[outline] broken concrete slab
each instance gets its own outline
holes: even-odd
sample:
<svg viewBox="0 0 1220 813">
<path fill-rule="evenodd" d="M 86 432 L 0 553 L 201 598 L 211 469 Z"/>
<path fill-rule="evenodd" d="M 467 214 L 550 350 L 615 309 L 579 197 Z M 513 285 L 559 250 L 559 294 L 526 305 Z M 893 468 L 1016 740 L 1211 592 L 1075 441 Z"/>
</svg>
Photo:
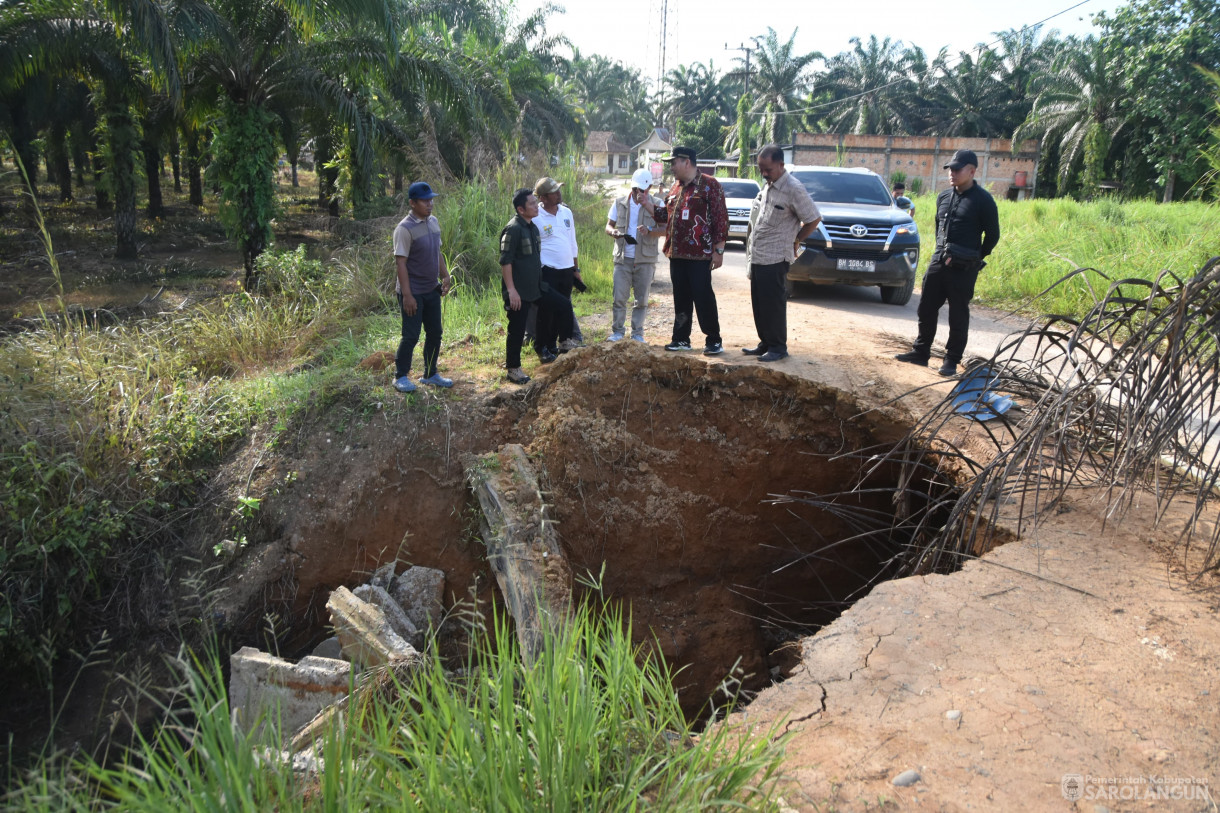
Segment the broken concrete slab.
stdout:
<svg viewBox="0 0 1220 813">
<path fill-rule="evenodd" d="M 322 642 L 310 653 L 315 657 L 335 659 L 343 659 L 341 645 L 337 637 L 331 637 Z"/>
<path fill-rule="evenodd" d="M 246 731 L 259 731 L 269 720 L 278 720 L 280 730 L 286 738 L 312 719 L 321 711 L 347 695 L 352 685 L 352 665 L 346 661 L 308 656 L 295 664 L 251 647 L 244 647 L 230 656 L 231 671 L 229 696 L 234 721 Z"/>
<path fill-rule="evenodd" d="M 382 610 L 391 626 L 401 637 L 417 649 L 423 648 L 423 635 L 418 627 L 411 620 L 397 601 L 384 589 L 378 586 L 369 584 L 357 587 L 352 591 L 354 595 L 363 600 L 372 603 Z"/>
<path fill-rule="evenodd" d="M 385 665 L 404 660 L 419 660 L 420 656 L 417 650 L 394 630 L 381 608 L 356 596 L 344 586 L 333 591 L 326 605 L 334 628 L 342 646 L 344 656 L 365 667 Z"/>
<path fill-rule="evenodd" d="M 443 603 L 446 578 L 444 572 L 438 569 L 413 565 L 393 580 L 389 593 L 402 608 L 415 626 L 421 630 L 438 627 L 443 616 Z"/>
<path fill-rule="evenodd" d="M 397 566 L 397 562 L 389 562 L 376 569 L 368 581 L 368 585 L 379 587 L 383 589 L 388 589 L 394 578 Z"/>
</svg>

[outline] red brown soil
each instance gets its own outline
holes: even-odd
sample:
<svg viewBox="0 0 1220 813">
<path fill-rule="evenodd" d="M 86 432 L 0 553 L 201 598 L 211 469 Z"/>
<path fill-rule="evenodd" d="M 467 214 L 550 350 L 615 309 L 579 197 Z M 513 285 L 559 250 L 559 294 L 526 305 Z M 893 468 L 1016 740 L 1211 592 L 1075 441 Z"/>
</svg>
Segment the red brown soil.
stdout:
<svg viewBox="0 0 1220 813">
<path fill-rule="evenodd" d="M 606 562 L 606 596 L 630 603 L 637 634 L 689 669 L 679 678 L 688 707 L 709 696 L 736 661 L 755 687 L 794 664 L 775 651 L 787 636 L 828 619 L 813 610 L 846 598 L 865 581 L 847 573 L 876 565 L 885 551 L 862 551 L 821 562 L 815 576 L 783 567 L 844 534 L 841 525 L 807 505 L 794 514 L 767 501 L 771 494 L 837 492 L 849 483 L 857 463 L 827 456 L 897 439 L 906 420 L 938 399 L 947 387 L 931 371 L 891 361 L 896 340 L 882 325 L 914 310 L 878 310 L 863 292 L 833 290 L 790 305 L 791 359 L 770 369 L 731 354 L 715 359 L 660 351 L 669 316 L 662 277 L 648 327 L 651 349 L 629 343 L 585 347 L 542 369 L 524 390 L 462 376 L 451 393 L 421 392 L 406 402 L 388 390 L 382 405 L 353 404 L 360 420 L 304 419 L 279 457 L 255 478 L 263 486 L 300 471 L 285 496 L 268 501 L 268 544 L 252 552 L 229 580 L 231 621 L 254 620 L 270 603 L 315 638 L 325 632 L 318 609 L 329 591 L 394 558 L 442 568 L 449 576 L 449 600 L 495 601 L 495 589 L 480 550 L 463 475 L 463 456 L 521 442 L 538 465 L 573 571 L 596 574 Z M 951 575 L 914 577 L 882 583 L 816 635 L 802 639 L 792 677 L 768 688 L 735 719 L 763 736 L 774 726 L 789 733 L 782 792 L 787 807 L 804 810 L 902 808 L 1009 810 L 1214 810 L 1202 797 L 1138 800 L 1117 786 L 1156 788 L 1155 780 L 1211 782 L 1220 764 L 1215 697 L 1220 640 L 1214 579 L 1187 582 L 1171 544 L 1184 519 L 1153 527 L 1151 502 L 1102 527 L 1107 508 L 1094 493 L 1073 493 L 1059 515 Z M 728 352 L 753 343 L 745 280 L 730 266 L 717 282 Z M 1067 800 L 1060 782 L 1073 773 L 1085 777 L 1080 801 Z M 231 477 L 242 480 L 257 467 L 250 457 L 235 462 Z M 915 784 L 898 788 L 891 781 L 906 769 L 920 772 Z M 977 336 L 1004 329 L 979 314 Z M 593 317 L 582 322 L 590 339 L 606 326 Z"/>
</svg>

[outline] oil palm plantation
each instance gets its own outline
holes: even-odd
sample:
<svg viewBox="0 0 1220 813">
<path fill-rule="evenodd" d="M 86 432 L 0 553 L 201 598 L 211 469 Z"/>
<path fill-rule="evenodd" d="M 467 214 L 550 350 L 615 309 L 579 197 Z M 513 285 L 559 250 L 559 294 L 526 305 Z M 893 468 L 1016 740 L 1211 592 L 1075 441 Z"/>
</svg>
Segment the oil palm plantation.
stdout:
<svg viewBox="0 0 1220 813">
<path fill-rule="evenodd" d="M 867 44 L 858 38 L 851 38 L 852 50 L 838 54 L 827 62 L 827 82 L 835 95 L 837 103 L 828 119 L 833 132 L 861 134 L 906 134 L 914 132 L 915 83 L 904 67 L 903 43 L 887 37 L 882 41 L 870 34 Z"/>
<path fill-rule="evenodd" d="M 680 122 L 692 123 L 702 117 L 707 110 L 722 120 L 730 107 L 724 83 L 710 60 L 708 65 L 698 62 L 688 65 L 681 65 L 669 71 L 665 78 L 664 98 L 665 122 L 676 130 Z"/>
<path fill-rule="evenodd" d="M 1010 113 L 1019 103 L 1011 88 L 1000 79 L 1000 60 L 996 53 L 983 48 L 977 54 L 977 58 L 966 52 L 961 53 L 956 65 L 940 67 L 938 80 L 932 88 L 928 100 L 932 123 L 932 131 L 939 135 L 969 137 L 1001 137 L 1011 132 Z"/>
<path fill-rule="evenodd" d="M 1032 107 L 1034 92 L 1034 80 L 1048 69 L 1060 46 L 1057 31 L 1051 30 L 1043 38 L 1041 24 L 1018 29 L 1010 29 L 995 34 L 999 41 L 998 55 L 1001 65 L 1001 79 L 1012 96 L 1011 125 L 1005 129 L 1010 133 L 1027 118 Z"/>
<path fill-rule="evenodd" d="M 1075 167 L 1083 161 L 1084 168 L 1083 187 L 1090 193 L 1103 178 L 1111 141 L 1127 124 L 1127 114 L 1123 108 L 1125 92 L 1115 57 L 1117 52 L 1114 42 L 1105 38 L 1089 37 L 1084 40 L 1071 43 L 1055 60 L 1051 70 L 1041 76 L 1036 84 L 1037 94 L 1030 116 L 1017 130 L 1014 139 L 1040 136 L 1055 142 L 1060 152 L 1059 174 L 1061 187 L 1065 185 Z"/>
<path fill-rule="evenodd" d="M 55 77 L 79 77 L 92 87 L 106 134 L 106 161 L 114 203 L 116 256 L 123 260 L 137 256 L 136 234 L 135 153 L 139 146 L 139 127 L 132 107 L 158 90 L 175 103 L 181 97 L 175 31 L 188 29 L 201 8 L 186 1 L 175 6 L 163 6 L 151 0 L 128 0 L 101 5 L 85 0 L 40 0 L 10 4 L 0 8 L 0 89 L 8 95 Z"/>
<path fill-rule="evenodd" d="M 591 131 L 609 131 L 628 141 L 642 138 L 648 127 L 654 124 L 647 88 L 638 71 L 602 55 L 585 56 L 577 51 L 572 61 L 568 82 L 569 92 L 582 113 L 585 127 Z"/>
<path fill-rule="evenodd" d="M 753 37 L 756 49 L 753 55 L 752 71 L 749 78 L 752 112 L 756 116 L 770 109 L 771 113 L 764 118 L 768 125 L 762 139 L 775 143 L 785 142 L 789 139 L 792 121 L 796 120 L 791 112 L 800 107 L 813 82 L 811 65 L 824 57 L 820 52 L 797 53 L 795 48 L 796 28 L 787 41 L 780 42 L 776 31 L 768 26 L 767 35 Z"/>
</svg>

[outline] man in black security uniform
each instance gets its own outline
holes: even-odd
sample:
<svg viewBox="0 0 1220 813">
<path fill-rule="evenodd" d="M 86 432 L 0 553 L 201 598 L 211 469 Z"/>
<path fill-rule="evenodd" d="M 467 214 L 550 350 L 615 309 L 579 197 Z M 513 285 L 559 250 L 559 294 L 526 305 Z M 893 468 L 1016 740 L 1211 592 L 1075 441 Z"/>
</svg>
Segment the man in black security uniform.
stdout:
<svg viewBox="0 0 1220 813">
<path fill-rule="evenodd" d="M 949 170 L 951 188 L 940 193 L 937 199 L 936 222 L 936 247 L 925 274 L 918 311 L 918 336 L 910 351 L 896 356 L 898 360 L 924 366 L 928 364 L 932 343 L 935 337 L 939 311 L 947 300 L 949 306 L 949 331 L 944 362 L 938 372 L 945 377 L 955 375 L 967 343 L 969 324 L 969 307 L 978 273 L 987 264 L 983 261 L 997 245 L 1000 235 L 997 207 L 991 195 L 974 180 L 978 164 L 975 152 L 959 149 L 945 168 Z"/>
<path fill-rule="evenodd" d="M 545 350 L 556 343 L 556 332 L 560 341 L 571 338 L 573 313 L 570 301 L 550 288 L 541 277 L 541 240 L 538 228 L 532 222 L 539 212 L 538 198 L 529 188 L 518 189 L 512 200 L 516 214 L 502 230 L 500 238 L 500 261 L 503 279 L 502 291 L 508 322 L 506 342 L 506 360 L 507 378 L 511 383 L 524 384 L 531 378 L 522 371 L 520 355 L 530 303 L 536 304 L 541 315 L 546 314 L 547 318 L 540 318 L 538 323 L 548 330 L 548 334 L 537 336 L 540 360 L 545 364 L 555 361 L 555 356 Z"/>
</svg>

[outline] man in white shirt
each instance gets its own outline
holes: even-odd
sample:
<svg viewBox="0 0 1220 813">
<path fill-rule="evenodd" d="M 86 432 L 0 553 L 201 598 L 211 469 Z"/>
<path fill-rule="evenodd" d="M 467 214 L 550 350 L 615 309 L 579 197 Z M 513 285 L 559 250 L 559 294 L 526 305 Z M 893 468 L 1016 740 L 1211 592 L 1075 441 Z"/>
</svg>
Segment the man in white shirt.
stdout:
<svg viewBox="0 0 1220 813">
<path fill-rule="evenodd" d="M 626 307 L 629 295 L 634 291 L 631 325 L 631 338 L 644 343 L 644 328 L 649 292 L 658 259 L 658 243 L 665 230 L 640 203 L 645 198 L 650 196 L 654 207 L 664 207 L 664 200 L 649 195 L 653 180 L 649 170 L 642 168 L 633 173 L 630 193 L 611 202 L 605 232 L 614 239 L 614 259 L 612 325 L 607 341 L 621 341 L 625 334 Z"/>
<path fill-rule="evenodd" d="M 562 184 L 549 177 L 543 177 L 535 184 L 535 192 L 540 204 L 538 214 L 533 220 L 541 236 L 542 279 L 554 290 L 570 300 L 573 286 L 583 290 L 584 286 L 578 265 L 578 251 L 575 220 L 572 210 L 562 203 Z M 582 345 L 579 327 L 573 317 L 572 338 L 563 341 L 556 347 L 544 348 L 553 354 L 563 353 Z M 536 323 L 534 337 L 554 335 L 558 332 Z M 536 318 L 538 322 L 554 317 L 549 313 L 538 310 Z"/>
</svg>

